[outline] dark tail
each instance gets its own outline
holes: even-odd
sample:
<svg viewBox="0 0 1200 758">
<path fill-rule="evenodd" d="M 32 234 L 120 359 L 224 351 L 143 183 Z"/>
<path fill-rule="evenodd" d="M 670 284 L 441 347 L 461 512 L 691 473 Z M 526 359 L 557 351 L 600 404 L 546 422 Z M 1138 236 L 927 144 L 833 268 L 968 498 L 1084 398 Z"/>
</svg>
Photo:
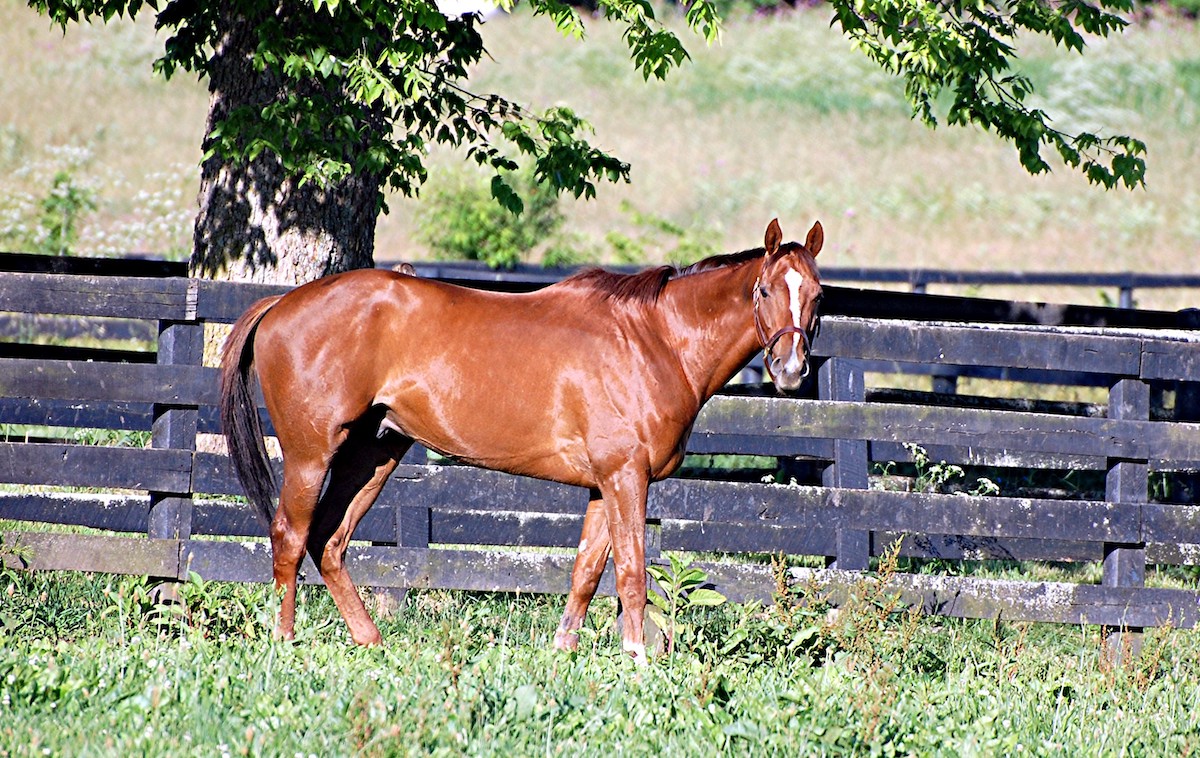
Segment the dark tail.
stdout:
<svg viewBox="0 0 1200 758">
<path fill-rule="evenodd" d="M 276 488 L 265 445 L 262 425 L 255 400 L 250 373 L 254 361 L 253 338 L 260 321 L 266 313 L 282 296 L 264 298 L 251 306 L 235 324 L 225 343 L 221 365 L 221 392 L 220 411 L 223 430 L 236 473 L 247 495 L 269 525 L 274 512 L 273 501 Z"/>
</svg>

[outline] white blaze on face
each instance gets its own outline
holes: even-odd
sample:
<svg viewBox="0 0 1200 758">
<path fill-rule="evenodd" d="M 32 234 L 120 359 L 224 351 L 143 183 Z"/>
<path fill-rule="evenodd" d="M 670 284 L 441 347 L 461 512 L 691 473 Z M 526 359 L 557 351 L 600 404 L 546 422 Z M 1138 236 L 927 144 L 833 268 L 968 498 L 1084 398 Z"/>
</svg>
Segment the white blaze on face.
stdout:
<svg viewBox="0 0 1200 758">
<path fill-rule="evenodd" d="M 799 328 L 801 315 L 800 289 L 804 282 L 804 276 L 797 271 L 789 269 L 783 276 L 788 289 L 790 309 L 794 327 Z M 803 368 L 803 358 L 799 353 L 799 348 L 801 341 L 798 334 L 792 336 L 792 347 L 791 352 L 784 367 L 785 371 L 793 373 L 799 371 Z"/>
</svg>

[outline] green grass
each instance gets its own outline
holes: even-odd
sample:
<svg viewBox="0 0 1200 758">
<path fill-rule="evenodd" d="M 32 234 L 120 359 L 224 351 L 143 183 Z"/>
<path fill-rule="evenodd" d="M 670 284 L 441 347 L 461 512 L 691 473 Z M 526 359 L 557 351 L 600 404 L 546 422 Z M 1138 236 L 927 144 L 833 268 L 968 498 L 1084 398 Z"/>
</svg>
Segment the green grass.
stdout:
<svg viewBox="0 0 1200 758">
<path fill-rule="evenodd" d="M 433 591 L 411 593 L 407 606 L 380 619 L 386 646 L 365 651 L 351 645 L 324 589 L 303 592 L 296 644 L 271 641 L 269 631 L 275 598 L 265 587 L 188 583 L 189 616 L 151 603 L 144 580 L 79 575 L 51 576 L 0 573 L 0 709 L 0 755 L 346 755 L 721 754 L 1120 755 L 1185 754 L 1200 744 L 1194 713 L 1200 704 L 1200 636 L 1178 630 L 1149 635 L 1143 656 L 1125 668 L 1108 665 L 1099 630 L 921 618 L 866 590 L 834 619 L 820 605 L 726 606 L 693 612 L 678 651 L 638 672 L 609 630 L 614 614 L 612 601 L 601 601 L 575 655 L 548 650 L 562 599 Z"/>
</svg>

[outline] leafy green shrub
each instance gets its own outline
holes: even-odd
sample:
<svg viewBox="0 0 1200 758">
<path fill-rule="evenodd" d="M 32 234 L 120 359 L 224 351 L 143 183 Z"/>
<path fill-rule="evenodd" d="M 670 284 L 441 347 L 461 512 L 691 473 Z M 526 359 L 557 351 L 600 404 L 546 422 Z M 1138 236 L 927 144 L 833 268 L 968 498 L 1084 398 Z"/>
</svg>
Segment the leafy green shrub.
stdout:
<svg viewBox="0 0 1200 758">
<path fill-rule="evenodd" d="M 74 253 L 74 245 L 78 238 L 78 225 L 80 217 L 87 211 L 95 210 L 96 205 L 93 193 L 88 189 L 77 184 L 72 174 L 68 171 L 59 171 L 54 178 L 52 188 L 40 204 L 41 210 L 40 226 L 44 236 L 39 240 L 38 251 L 55 255 L 70 255 Z"/>
<path fill-rule="evenodd" d="M 556 196 L 551 189 L 537 186 L 528 174 L 515 174 L 507 178 L 523 205 L 521 214 L 513 214 L 501 207 L 494 196 L 497 191 L 496 181 L 490 187 L 481 175 L 461 173 L 445 184 L 433 184 L 417 208 L 418 237 L 438 256 L 453 259 L 481 260 L 493 268 L 512 268 L 540 244 L 549 242 L 564 220 Z"/>
<path fill-rule="evenodd" d="M 94 191 L 80 183 L 71 168 L 61 168 L 55 171 L 50 186 L 42 197 L 29 193 L 14 193 L 7 198 L 0 209 L 0 242 L 14 244 L 20 249 L 52 255 L 73 255 L 79 236 L 81 217 L 97 208 Z"/>
</svg>

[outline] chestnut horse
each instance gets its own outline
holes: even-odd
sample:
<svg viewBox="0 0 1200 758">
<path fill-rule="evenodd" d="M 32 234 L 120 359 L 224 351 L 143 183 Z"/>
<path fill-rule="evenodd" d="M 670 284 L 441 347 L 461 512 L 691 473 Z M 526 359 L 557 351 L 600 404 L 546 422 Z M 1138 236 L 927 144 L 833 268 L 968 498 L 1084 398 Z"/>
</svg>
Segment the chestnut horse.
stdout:
<svg viewBox="0 0 1200 758">
<path fill-rule="evenodd" d="M 572 649 L 611 550 L 618 594 L 624 608 L 623 649 L 644 664 L 643 617 L 647 597 L 644 546 L 647 485 L 674 472 L 683 460 L 687 438 L 701 406 L 761 349 L 777 389 L 794 391 L 808 372 L 808 351 L 822 292 L 814 260 L 824 243 L 822 226 L 814 223 L 804 244 L 784 243 L 776 220 L 765 233 L 765 248 L 710 258 L 681 270 L 662 267 L 627 276 L 592 269 L 533 293 L 503 294 L 472 290 L 385 270 L 359 270 L 324 278 L 255 304 L 238 320 L 225 345 L 222 367 L 222 421 L 236 471 L 251 500 L 270 522 L 274 581 L 284 592 L 276 633 L 293 638 L 298 567 L 306 550 L 311 554 L 357 644 L 380 644 L 381 637 L 346 570 L 343 557 L 356 527 L 413 441 L 469 464 L 585 487 L 591 491 L 564 616 L 555 637 L 556 648 Z M 283 454 L 283 478 L 278 507 L 272 518 L 273 484 L 249 376 L 254 369 Z"/>
</svg>

